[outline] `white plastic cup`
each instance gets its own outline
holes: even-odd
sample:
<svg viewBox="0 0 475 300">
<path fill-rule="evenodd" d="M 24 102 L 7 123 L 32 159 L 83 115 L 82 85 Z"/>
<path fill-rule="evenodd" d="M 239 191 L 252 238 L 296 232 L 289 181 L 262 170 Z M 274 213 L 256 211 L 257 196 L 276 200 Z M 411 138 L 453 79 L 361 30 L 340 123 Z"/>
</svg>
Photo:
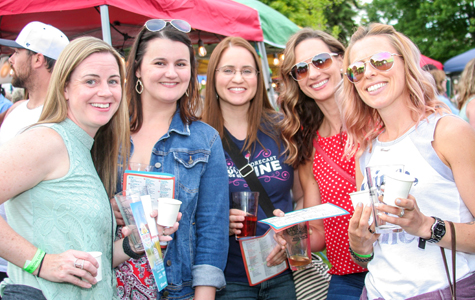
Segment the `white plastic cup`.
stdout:
<svg viewBox="0 0 475 300">
<path fill-rule="evenodd" d="M 369 190 L 360 190 L 362 191 L 357 191 L 349 194 L 350 197 L 354 208 L 355 210 L 358 204 L 359 203 L 363 203 L 364 206 L 370 206 L 372 203 L 371 198 L 369 192 Z"/>
<path fill-rule="evenodd" d="M 99 264 L 99 268 L 97 270 L 97 276 L 95 277 L 98 283 L 99 282 L 101 281 L 103 277 L 102 272 L 102 252 L 94 251 L 92 252 L 87 252 L 97 260 Z"/>
<path fill-rule="evenodd" d="M 175 224 L 178 214 L 180 207 L 182 203 L 181 201 L 170 198 L 158 198 L 158 213 L 157 224 L 163 226 L 167 227 L 171 227 Z"/>
<path fill-rule="evenodd" d="M 413 176 L 401 173 L 392 173 L 386 175 L 384 185 L 383 199 L 384 203 L 391 206 L 398 207 L 394 201 L 399 198 L 407 199 L 411 188 L 415 180 Z"/>
<path fill-rule="evenodd" d="M 370 195 L 369 190 L 363 190 L 355 192 L 349 194 L 355 211 L 358 204 L 358 203 L 362 203 L 364 207 L 373 205 L 372 204 L 372 200 Z M 372 213 L 368 221 L 368 225 L 373 223 L 373 216 Z"/>
</svg>

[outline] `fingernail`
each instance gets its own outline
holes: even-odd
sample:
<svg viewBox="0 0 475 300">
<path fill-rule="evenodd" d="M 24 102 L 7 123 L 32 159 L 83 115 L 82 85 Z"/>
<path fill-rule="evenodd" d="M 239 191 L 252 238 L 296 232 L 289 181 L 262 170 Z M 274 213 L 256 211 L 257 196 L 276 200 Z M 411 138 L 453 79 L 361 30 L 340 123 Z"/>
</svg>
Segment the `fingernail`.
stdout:
<svg viewBox="0 0 475 300">
<path fill-rule="evenodd" d="M 360 201 L 357 205 L 358 207 L 362 207 L 363 205 L 362 201 L 361 203 Z"/>
<path fill-rule="evenodd" d="M 379 203 L 375 203 L 374 206 L 376 208 L 378 208 L 380 204 Z"/>
<path fill-rule="evenodd" d="M 382 212 L 378 212 L 377 215 L 379 216 L 383 216 L 383 213 Z"/>
<path fill-rule="evenodd" d="M 395 204 L 399 204 L 397 205 L 401 204 L 401 200 L 399 198 L 395 201 L 397 203 Z"/>
</svg>

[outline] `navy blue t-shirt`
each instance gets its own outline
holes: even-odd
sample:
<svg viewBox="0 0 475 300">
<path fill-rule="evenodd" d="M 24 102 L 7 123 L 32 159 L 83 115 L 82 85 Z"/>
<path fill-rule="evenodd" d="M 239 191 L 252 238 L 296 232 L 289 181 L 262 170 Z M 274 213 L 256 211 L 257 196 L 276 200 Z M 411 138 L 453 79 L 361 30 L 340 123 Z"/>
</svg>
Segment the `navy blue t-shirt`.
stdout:
<svg viewBox="0 0 475 300">
<path fill-rule="evenodd" d="M 256 174 L 276 209 L 280 209 L 284 212 L 291 212 L 293 207 L 291 193 L 294 177 L 293 168 L 289 165 L 284 163 L 286 155 L 280 155 L 284 149 L 282 142 L 279 149 L 274 140 L 259 130 L 258 135 L 259 140 L 265 146 L 265 150 L 256 142 L 255 151 L 251 146 L 252 153 L 247 152 L 243 153 L 253 167 Z M 227 282 L 248 282 L 239 244 L 234 235 L 229 237 L 229 250 L 227 264 L 224 273 Z M 246 181 L 240 174 L 238 169 L 226 151 L 225 154 L 229 179 L 230 207 L 232 207 L 232 200 L 231 193 L 242 191 L 250 191 Z M 270 228 L 268 225 L 257 222 L 256 236 L 261 236 Z M 239 149 L 242 149 L 245 140 L 238 140 L 228 133 Z M 259 205 L 258 214 L 258 220 L 266 219 L 267 217 L 263 210 Z M 282 275 L 290 273 L 287 269 Z"/>
</svg>

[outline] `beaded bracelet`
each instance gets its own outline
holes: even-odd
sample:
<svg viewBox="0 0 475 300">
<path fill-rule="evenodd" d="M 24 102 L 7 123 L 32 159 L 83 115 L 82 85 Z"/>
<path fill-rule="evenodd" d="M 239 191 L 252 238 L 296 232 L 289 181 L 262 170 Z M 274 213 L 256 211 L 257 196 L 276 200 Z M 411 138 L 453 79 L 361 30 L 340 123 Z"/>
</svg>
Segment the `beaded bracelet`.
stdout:
<svg viewBox="0 0 475 300">
<path fill-rule="evenodd" d="M 374 252 L 373 252 L 370 254 L 366 255 L 362 255 L 355 252 L 349 247 L 350 254 L 351 254 L 356 261 L 361 262 L 367 262 L 371 261 L 374 257 Z"/>
<path fill-rule="evenodd" d="M 38 248 L 32 260 L 26 260 L 25 264 L 24 265 L 23 270 L 31 274 L 38 268 L 46 253 L 42 250 Z"/>
<path fill-rule="evenodd" d="M 134 259 L 139 259 L 145 255 L 145 251 L 143 254 L 139 254 L 133 251 L 131 247 L 130 246 L 128 236 L 124 238 L 123 243 L 123 250 L 125 254 Z"/>
</svg>

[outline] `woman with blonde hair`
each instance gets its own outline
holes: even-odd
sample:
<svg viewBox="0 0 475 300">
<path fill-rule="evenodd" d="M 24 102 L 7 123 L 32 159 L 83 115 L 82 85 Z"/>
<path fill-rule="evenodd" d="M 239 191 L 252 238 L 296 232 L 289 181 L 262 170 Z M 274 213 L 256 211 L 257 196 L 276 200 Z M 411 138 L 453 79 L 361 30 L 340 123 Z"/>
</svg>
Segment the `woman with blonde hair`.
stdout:
<svg viewBox="0 0 475 300">
<path fill-rule="evenodd" d="M 287 158 L 286 163 L 298 168 L 300 180 L 304 194 L 304 208 L 326 203 L 332 203 L 345 209 L 351 214 L 312 222 L 312 233 L 311 237 L 312 251 L 322 251 L 326 246 L 328 258 L 332 266 L 329 272 L 332 276 L 328 293 L 328 299 L 357 299 L 361 293 L 364 284 L 365 270 L 353 262 L 348 251 L 348 239 L 347 230 L 353 207 L 348 194 L 356 190 L 354 175 L 354 157 L 347 160 L 342 159 L 347 134 L 343 129 L 337 102 L 338 96 L 336 92 L 342 81 L 342 62 L 345 49 L 340 42 L 327 33 L 307 28 L 299 31 L 290 38 L 284 51 L 285 59 L 281 67 L 282 90 L 280 97 L 281 106 L 284 117 L 281 123 L 282 133 Z"/>
<path fill-rule="evenodd" d="M 459 83 L 460 91 L 458 94 L 458 106 L 460 110 L 459 116 L 463 119 L 468 122 L 475 128 L 475 104 L 472 103 L 472 100 L 475 99 L 475 58 L 467 63 L 461 76 Z"/>
<path fill-rule="evenodd" d="M 116 157 L 127 152 L 129 136 L 126 129 L 128 125 L 127 104 L 122 90 L 125 82 L 125 68 L 119 55 L 111 46 L 96 38 L 84 37 L 73 41 L 63 50 L 54 68 L 43 111 L 39 123 L 29 128 L 1 147 L 0 203 L 10 199 L 5 205 L 8 219 L 8 224 L 0 217 L 0 255 L 8 261 L 8 279 L 2 282 L 0 292 L 5 299 L 113 299 L 115 282 L 113 267 L 129 258 L 129 254 L 140 255 L 126 251 L 130 246 L 126 238 L 114 242 L 115 221 L 108 199 L 115 191 Z M 102 274 L 98 274 L 99 262 L 91 255 L 91 251 L 102 251 Z M 95 276 L 102 276 L 102 281 L 96 280 Z"/>
<path fill-rule="evenodd" d="M 459 111 L 454 105 L 446 96 L 447 89 L 446 86 L 447 82 L 447 78 L 445 72 L 441 70 L 437 69 L 433 69 L 428 71 L 432 76 L 434 79 L 436 87 L 437 92 L 437 96 L 439 100 L 448 106 L 452 113 L 458 115 Z"/>
<path fill-rule="evenodd" d="M 371 24 L 367 27 L 361 27 L 353 34 L 344 59 L 344 68 L 347 78 L 343 84 L 342 113 L 348 134 L 348 140 L 345 152 L 348 156 L 358 153 L 356 160 L 356 180 L 359 189 L 368 189 L 365 168 L 393 164 L 404 165 L 404 173 L 416 178 L 407 199 L 395 199 L 396 206 L 389 206 L 383 202 L 377 204 L 378 216 L 381 220 L 401 227 L 403 231 L 377 234 L 367 225 L 373 208 L 359 204 L 350 222 L 349 231 L 351 253 L 356 262 L 369 270 L 361 299 L 451 299 L 451 292 L 440 248 L 444 248 L 451 266 L 451 250 L 455 244 L 456 293 L 458 298 L 469 299 L 475 294 L 475 244 L 472 237 L 475 233 L 474 221 L 475 207 L 475 156 L 472 151 L 475 147 L 475 132 L 468 124 L 448 113 L 447 109 L 441 106 L 428 73 L 421 70 L 419 63 L 420 53 L 416 46 L 405 36 L 389 25 Z M 456 241 L 449 228 L 449 220 L 455 225 Z"/>
<path fill-rule="evenodd" d="M 227 37 L 217 45 L 212 54 L 208 66 L 205 105 L 203 120 L 214 127 L 219 132 L 225 146 L 225 154 L 228 170 L 229 193 L 227 200 L 229 204 L 232 192 L 251 191 L 246 180 L 227 149 L 232 147 L 231 143 L 235 144 L 252 168 L 273 206 L 285 212 L 292 211 L 292 199 L 291 190 L 294 186 L 294 169 L 289 165 L 284 163 L 285 157 L 280 154 L 283 148 L 279 133 L 278 122 L 281 117 L 271 105 L 266 92 L 260 59 L 253 47 L 241 37 Z M 242 231 L 245 212 L 235 209 L 229 209 L 229 248 L 228 259 L 225 271 L 226 281 L 226 288 L 217 293 L 217 299 L 295 299 L 295 290 L 290 271 L 285 271 L 279 275 L 254 286 L 249 285 L 239 243 L 234 236 Z M 287 259 L 285 250 L 278 246 L 266 257 L 268 266 L 278 265 Z M 268 225 L 257 223 L 256 235 L 260 236 L 270 229 Z M 259 204 L 257 219 L 261 220 L 267 218 L 266 214 Z M 259 202 L 262 204 L 264 195 L 259 194 Z M 299 193 L 294 189 L 294 197 L 299 197 Z"/>
</svg>

